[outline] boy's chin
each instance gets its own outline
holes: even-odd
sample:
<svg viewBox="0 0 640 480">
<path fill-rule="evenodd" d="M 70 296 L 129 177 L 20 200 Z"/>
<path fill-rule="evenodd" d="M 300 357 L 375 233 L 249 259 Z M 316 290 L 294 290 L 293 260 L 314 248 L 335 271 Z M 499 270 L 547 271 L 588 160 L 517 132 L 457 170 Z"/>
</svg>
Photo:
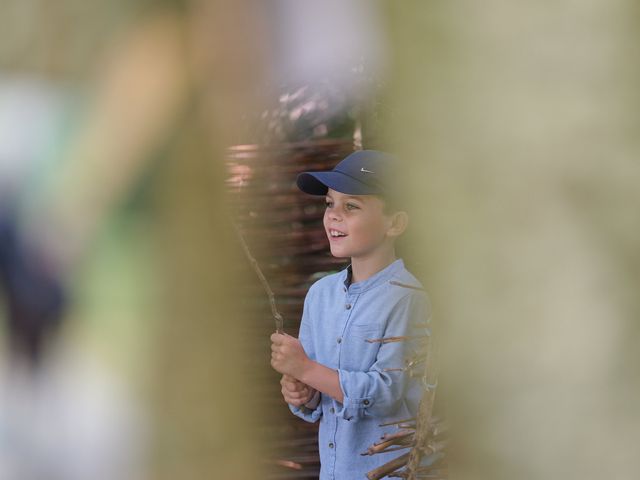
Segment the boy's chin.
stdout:
<svg viewBox="0 0 640 480">
<path fill-rule="evenodd" d="M 350 256 L 348 255 L 346 255 L 338 249 L 331 248 L 330 250 L 333 257 L 340 258 L 350 258 Z"/>
</svg>

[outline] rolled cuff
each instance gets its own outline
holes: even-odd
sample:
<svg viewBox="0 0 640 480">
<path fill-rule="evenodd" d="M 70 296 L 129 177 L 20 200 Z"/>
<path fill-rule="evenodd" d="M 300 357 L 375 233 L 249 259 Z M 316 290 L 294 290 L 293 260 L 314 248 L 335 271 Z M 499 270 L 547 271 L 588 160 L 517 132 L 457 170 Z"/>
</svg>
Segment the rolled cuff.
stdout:
<svg viewBox="0 0 640 480">
<path fill-rule="evenodd" d="M 294 405 L 288 404 L 290 410 L 293 414 L 306 421 L 310 423 L 314 423 L 318 421 L 322 415 L 322 408 L 320 400 L 319 402 L 320 397 L 318 397 L 318 401 L 315 408 L 310 408 L 306 405 L 312 405 L 313 400 L 305 405 L 299 407 Z"/>
<path fill-rule="evenodd" d="M 343 392 L 343 403 L 334 401 L 335 415 L 348 420 L 357 420 L 364 417 L 371 416 L 381 417 L 391 414 L 401 403 L 403 388 L 401 375 L 394 375 L 384 372 L 375 371 L 367 372 L 354 372 L 338 369 L 340 387 Z"/>
</svg>

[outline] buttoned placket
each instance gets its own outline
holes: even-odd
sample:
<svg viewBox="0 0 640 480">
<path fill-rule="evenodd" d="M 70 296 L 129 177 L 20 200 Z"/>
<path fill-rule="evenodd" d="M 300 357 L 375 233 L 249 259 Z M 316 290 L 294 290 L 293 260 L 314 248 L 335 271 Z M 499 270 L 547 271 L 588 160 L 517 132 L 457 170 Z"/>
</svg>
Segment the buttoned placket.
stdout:
<svg viewBox="0 0 640 480">
<path fill-rule="evenodd" d="M 340 334 L 336 339 L 338 359 L 337 362 L 338 368 L 342 368 L 342 339 L 350 320 L 358 294 L 350 293 L 350 289 L 345 284 L 342 288 L 344 296 L 343 320 Z M 332 439 L 329 441 L 328 446 L 332 453 L 332 462 L 335 468 L 336 452 L 338 447 L 336 444 L 336 439 L 339 426 L 339 419 L 335 415 L 335 409 L 331 406 L 330 411 L 331 415 L 332 413 L 333 431 Z"/>
<path fill-rule="evenodd" d="M 353 312 L 354 307 L 360 293 L 354 293 L 352 288 L 345 286 L 343 288 L 343 293 L 345 294 L 344 299 L 343 322 L 342 321 L 340 336 L 337 337 L 336 342 L 338 346 L 338 368 L 342 368 L 342 340 L 343 338 Z"/>
</svg>

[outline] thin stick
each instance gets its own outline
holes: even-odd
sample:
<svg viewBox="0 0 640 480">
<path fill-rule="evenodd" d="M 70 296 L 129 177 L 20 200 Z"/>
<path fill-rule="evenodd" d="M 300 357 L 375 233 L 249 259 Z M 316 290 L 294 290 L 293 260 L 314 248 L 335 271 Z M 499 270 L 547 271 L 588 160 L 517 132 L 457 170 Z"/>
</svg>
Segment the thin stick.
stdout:
<svg viewBox="0 0 640 480">
<path fill-rule="evenodd" d="M 412 289 L 420 291 L 424 291 L 424 288 L 419 287 L 395 281 L 389 281 L 389 283 L 396 286 L 400 286 L 406 288 Z"/>
<path fill-rule="evenodd" d="M 409 480 L 416 480 L 421 459 L 431 449 L 430 453 L 436 451 L 428 443 L 431 439 L 432 433 L 430 430 L 430 425 L 436 393 L 435 388 L 428 388 L 424 393 L 419 406 L 414 447 L 409 454 L 409 458 L 407 462 L 406 471 Z M 437 385 L 438 371 L 436 345 L 431 338 L 428 346 L 426 362 L 429 367 L 426 377 L 428 385 Z"/>
<path fill-rule="evenodd" d="M 261 270 L 257 261 L 252 255 L 242 233 L 236 223 L 232 221 L 233 227 L 239 239 L 245 254 L 257 275 L 267 294 L 270 303 L 272 314 L 275 320 L 276 330 L 279 333 L 283 333 L 283 325 L 284 321 L 282 316 L 278 311 L 276 306 L 274 294 L 266 278 Z"/>
<path fill-rule="evenodd" d="M 378 480 L 397 470 L 405 465 L 409 458 L 409 452 L 367 473 L 367 478 L 370 480 Z"/>
<path fill-rule="evenodd" d="M 366 339 L 366 342 L 371 343 L 389 343 L 415 339 L 422 339 L 428 336 L 419 335 L 421 336 L 402 336 L 388 337 L 372 339 Z"/>
<path fill-rule="evenodd" d="M 404 420 L 395 421 L 387 423 L 379 424 L 380 427 L 387 426 L 397 425 L 398 424 L 411 422 L 416 420 L 415 416 L 414 418 L 402 419 Z"/>
<path fill-rule="evenodd" d="M 402 446 L 404 448 L 412 448 L 412 438 L 414 434 L 413 433 L 405 435 L 405 436 L 387 440 L 373 445 L 368 448 L 367 452 L 362 453 L 361 455 L 374 455 L 380 453 L 386 453 L 390 447 Z"/>
<path fill-rule="evenodd" d="M 296 470 L 302 470 L 302 465 L 296 462 L 291 461 L 289 460 L 277 459 L 270 462 L 277 465 Z"/>
</svg>

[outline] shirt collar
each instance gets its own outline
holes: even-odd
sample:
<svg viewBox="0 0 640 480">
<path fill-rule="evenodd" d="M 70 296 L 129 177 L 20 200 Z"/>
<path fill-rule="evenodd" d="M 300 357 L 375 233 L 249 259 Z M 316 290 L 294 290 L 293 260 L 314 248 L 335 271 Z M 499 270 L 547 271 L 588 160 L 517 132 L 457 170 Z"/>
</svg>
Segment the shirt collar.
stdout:
<svg viewBox="0 0 640 480">
<path fill-rule="evenodd" d="M 343 272 L 343 283 L 350 293 L 360 293 L 386 282 L 392 278 L 395 273 L 404 268 L 404 264 L 402 259 L 398 259 L 393 262 L 381 270 L 365 280 L 351 284 L 352 272 L 351 263 Z"/>
</svg>

